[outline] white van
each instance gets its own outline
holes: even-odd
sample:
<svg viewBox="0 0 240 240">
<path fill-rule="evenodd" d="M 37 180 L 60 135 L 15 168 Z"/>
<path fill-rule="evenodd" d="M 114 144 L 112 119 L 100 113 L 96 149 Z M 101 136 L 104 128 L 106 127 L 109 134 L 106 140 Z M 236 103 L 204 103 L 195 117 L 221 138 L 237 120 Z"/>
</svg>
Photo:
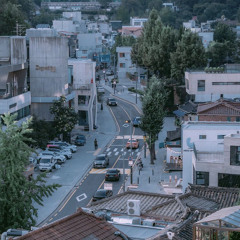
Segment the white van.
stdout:
<svg viewBox="0 0 240 240">
<path fill-rule="evenodd" d="M 55 159 L 50 155 L 45 155 L 41 157 L 39 161 L 39 170 L 42 171 L 53 171 L 51 170 L 56 168 L 57 160 Z"/>
</svg>

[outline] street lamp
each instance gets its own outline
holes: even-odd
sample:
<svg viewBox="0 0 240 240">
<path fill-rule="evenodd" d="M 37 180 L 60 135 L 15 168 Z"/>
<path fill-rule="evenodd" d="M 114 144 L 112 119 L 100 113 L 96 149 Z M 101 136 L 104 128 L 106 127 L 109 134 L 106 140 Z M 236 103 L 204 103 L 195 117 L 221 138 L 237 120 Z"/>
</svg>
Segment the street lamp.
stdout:
<svg viewBox="0 0 240 240">
<path fill-rule="evenodd" d="M 133 161 L 132 152 L 132 121 L 130 120 L 126 120 L 125 122 L 130 124 L 130 157 L 131 161 Z M 130 182 L 132 185 L 133 180 L 133 176 L 132 165 L 130 167 Z"/>
</svg>

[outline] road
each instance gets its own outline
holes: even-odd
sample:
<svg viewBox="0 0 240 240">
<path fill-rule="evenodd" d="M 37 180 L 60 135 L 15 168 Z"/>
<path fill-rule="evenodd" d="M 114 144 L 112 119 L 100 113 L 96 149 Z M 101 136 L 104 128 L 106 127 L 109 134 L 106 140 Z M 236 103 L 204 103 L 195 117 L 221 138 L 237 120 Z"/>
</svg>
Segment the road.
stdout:
<svg viewBox="0 0 240 240">
<path fill-rule="evenodd" d="M 140 128 L 131 127 L 129 123 L 125 123 L 126 120 L 132 119 L 136 116 L 139 116 L 140 114 L 134 104 L 128 102 L 117 98 L 118 106 L 112 106 L 112 107 L 105 105 L 105 107 L 108 107 L 112 115 L 116 125 L 119 134 L 116 136 L 104 151 L 109 157 L 110 162 L 108 168 L 117 168 L 120 170 L 121 174 L 120 180 L 116 182 L 111 182 L 113 186 L 113 196 L 124 190 L 123 189 L 124 181 L 125 181 L 128 174 L 129 176 L 131 172 L 129 164 L 129 157 L 132 155 L 134 162 L 137 159 L 143 146 L 143 133 Z M 97 169 L 91 168 L 82 180 L 82 181 L 75 185 L 75 186 L 71 193 L 65 201 L 60 205 L 58 209 L 45 220 L 43 224 L 52 222 L 74 213 L 80 207 L 87 207 L 91 202 L 93 196 L 97 189 L 104 188 L 105 180 L 104 180 L 107 169 Z M 139 140 L 139 149 L 132 149 L 132 154 L 130 149 L 126 149 L 125 145 L 131 136 L 131 130 L 132 132 L 132 138 L 135 138 Z M 104 101 L 110 96 L 107 92 Z"/>
</svg>

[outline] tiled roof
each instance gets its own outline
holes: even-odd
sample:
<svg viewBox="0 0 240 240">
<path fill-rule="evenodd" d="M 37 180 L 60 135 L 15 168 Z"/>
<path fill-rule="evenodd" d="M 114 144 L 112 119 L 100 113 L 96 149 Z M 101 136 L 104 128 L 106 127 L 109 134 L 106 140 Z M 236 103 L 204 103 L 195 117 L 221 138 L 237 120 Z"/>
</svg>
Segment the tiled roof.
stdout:
<svg viewBox="0 0 240 240">
<path fill-rule="evenodd" d="M 153 193 L 140 192 L 136 191 L 127 191 L 127 192 L 120 194 L 117 195 L 91 204 L 90 208 L 94 211 L 102 209 L 107 209 L 116 212 L 124 214 L 127 214 L 127 200 L 139 200 L 141 201 L 140 205 L 142 213 L 143 212 L 144 212 L 152 207 L 168 201 L 174 199 L 174 196 L 170 195 Z"/>
<path fill-rule="evenodd" d="M 171 131 L 167 131 L 167 136 L 166 141 L 175 141 L 181 139 L 181 128 L 176 128 L 176 130 Z"/>
<path fill-rule="evenodd" d="M 88 239 L 101 240 L 122 240 L 122 237 L 113 235 L 115 232 L 120 230 L 117 229 L 111 224 L 102 219 L 95 216 L 91 214 L 86 213 L 80 210 L 78 212 L 62 219 L 53 223 L 47 225 L 29 233 L 18 238 L 20 240 L 54 240 L 58 239 L 65 240 L 69 239 L 74 240 Z"/>
<path fill-rule="evenodd" d="M 184 104 L 179 106 L 178 109 L 183 111 L 187 113 L 196 113 L 197 109 L 197 106 L 199 106 L 195 103 L 194 103 L 190 100 Z"/>
<path fill-rule="evenodd" d="M 197 114 L 200 115 L 223 115 L 232 116 L 230 115 L 236 116 L 240 116 L 240 102 L 236 102 L 229 100 L 223 99 L 219 99 L 218 101 L 211 103 L 199 104 L 197 110 Z"/>
<path fill-rule="evenodd" d="M 189 184 L 188 190 L 195 195 L 200 197 L 204 197 L 215 201 L 220 205 L 219 208 L 219 209 L 233 206 L 234 205 L 238 202 L 240 198 L 239 194 L 240 190 L 239 188 L 232 188 L 212 187 L 208 187 L 204 186 L 196 185 Z"/>
</svg>

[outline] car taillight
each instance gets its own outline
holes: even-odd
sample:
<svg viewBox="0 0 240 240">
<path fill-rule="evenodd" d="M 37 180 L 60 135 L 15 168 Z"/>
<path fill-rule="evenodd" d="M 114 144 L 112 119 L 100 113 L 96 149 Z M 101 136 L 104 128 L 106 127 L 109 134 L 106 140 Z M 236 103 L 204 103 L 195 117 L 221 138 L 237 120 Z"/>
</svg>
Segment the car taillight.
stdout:
<svg viewBox="0 0 240 240">
<path fill-rule="evenodd" d="M 109 177 L 108 173 L 106 176 Z"/>
<path fill-rule="evenodd" d="M 117 177 L 118 175 L 119 174 L 114 175 Z"/>
</svg>

